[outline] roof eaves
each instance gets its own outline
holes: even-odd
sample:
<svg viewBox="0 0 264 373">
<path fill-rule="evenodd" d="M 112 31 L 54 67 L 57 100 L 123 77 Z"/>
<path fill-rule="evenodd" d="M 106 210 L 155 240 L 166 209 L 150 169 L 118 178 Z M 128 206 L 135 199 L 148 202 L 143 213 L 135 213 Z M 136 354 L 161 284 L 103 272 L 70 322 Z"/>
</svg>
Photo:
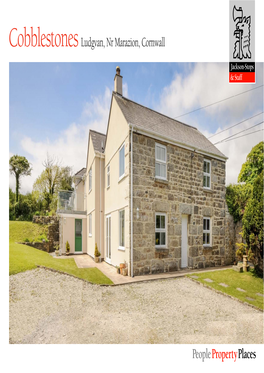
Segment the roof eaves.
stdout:
<svg viewBox="0 0 264 373">
<path fill-rule="evenodd" d="M 128 123 L 129 127 L 136 131 L 137 132 L 141 133 L 146 134 L 152 137 L 178 146 L 186 149 L 198 152 L 198 153 L 213 157 L 213 158 L 225 161 L 229 158 L 225 156 L 221 156 L 220 155 L 209 152 L 203 150 L 187 144 L 175 141 L 170 138 L 160 134 L 153 131 L 147 130 L 141 127 L 135 125 L 131 123 Z"/>
</svg>

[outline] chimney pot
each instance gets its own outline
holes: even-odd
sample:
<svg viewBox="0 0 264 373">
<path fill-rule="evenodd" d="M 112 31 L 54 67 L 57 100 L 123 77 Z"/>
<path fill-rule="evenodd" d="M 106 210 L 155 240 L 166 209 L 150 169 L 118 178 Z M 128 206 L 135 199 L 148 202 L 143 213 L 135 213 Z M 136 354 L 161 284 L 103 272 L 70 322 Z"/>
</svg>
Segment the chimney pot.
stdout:
<svg viewBox="0 0 264 373">
<path fill-rule="evenodd" d="M 116 68 L 116 74 L 114 80 L 114 91 L 120 95 L 122 96 L 122 76 L 120 74 L 120 68 L 118 65 Z"/>
</svg>

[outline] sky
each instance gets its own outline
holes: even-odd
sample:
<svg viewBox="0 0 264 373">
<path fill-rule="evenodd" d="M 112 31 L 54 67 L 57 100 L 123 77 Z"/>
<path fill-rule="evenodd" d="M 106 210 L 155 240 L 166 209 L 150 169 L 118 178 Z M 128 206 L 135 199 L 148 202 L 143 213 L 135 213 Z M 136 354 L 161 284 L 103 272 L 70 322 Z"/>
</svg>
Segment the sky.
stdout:
<svg viewBox="0 0 264 373">
<path fill-rule="evenodd" d="M 215 135 L 209 139 L 213 144 L 263 121 L 263 87 L 257 88 L 263 84 L 263 63 L 256 64 L 256 84 L 228 84 L 228 63 L 117 63 L 9 63 L 9 156 L 16 154 L 25 156 L 33 167 L 31 176 L 23 177 L 21 181 L 21 193 L 31 192 L 34 182 L 43 170 L 43 163 L 48 154 L 57 158 L 63 166 L 71 166 L 74 173 L 86 165 L 86 159 L 89 128 L 105 133 L 107 125 L 112 91 L 114 87 L 115 66 L 120 66 L 123 79 L 123 95 L 134 101 L 195 127 L 207 137 Z M 263 140 L 263 131 L 237 139 L 217 144 L 218 149 L 228 157 L 226 169 L 226 184 L 236 183 L 242 165 L 253 146 Z M 263 123 L 238 135 L 240 136 L 263 128 Z M 15 178 L 10 174 L 9 186 L 15 191 Z M 222 100 L 224 101 L 186 115 L 181 115 Z M 245 121 L 231 129 L 226 129 L 241 121 Z"/>
</svg>

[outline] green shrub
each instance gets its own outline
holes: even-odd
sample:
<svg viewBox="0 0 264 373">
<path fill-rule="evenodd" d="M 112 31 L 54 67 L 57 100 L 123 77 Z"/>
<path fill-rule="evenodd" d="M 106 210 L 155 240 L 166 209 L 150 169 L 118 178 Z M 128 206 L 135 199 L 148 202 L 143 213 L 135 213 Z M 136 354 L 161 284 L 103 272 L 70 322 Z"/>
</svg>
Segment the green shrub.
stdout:
<svg viewBox="0 0 264 373">
<path fill-rule="evenodd" d="M 70 252 L 70 245 L 68 241 L 66 243 L 66 251 L 69 252 Z"/>
<path fill-rule="evenodd" d="M 100 257 L 101 255 L 101 254 L 98 249 L 97 244 L 96 242 L 95 246 L 95 250 L 94 255 L 96 257 Z"/>
<path fill-rule="evenodd" d="M 26 239 L 25 237 L 24 242 L 28 242 L 29 244 L 30 241 L 27 237 Z"/>
</svg>

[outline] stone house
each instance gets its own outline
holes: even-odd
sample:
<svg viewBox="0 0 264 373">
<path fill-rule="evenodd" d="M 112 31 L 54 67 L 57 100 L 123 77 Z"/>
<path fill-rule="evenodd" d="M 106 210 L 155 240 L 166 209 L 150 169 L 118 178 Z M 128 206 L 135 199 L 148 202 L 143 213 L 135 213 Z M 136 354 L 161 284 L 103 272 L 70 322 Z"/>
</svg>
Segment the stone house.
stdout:
<svg viewBox="0 0 264 373">
<path fill-rule="evenodd" d="M 201 268 L 231 264 L 232 256 L 226 237 L 225 170 L 227 158 L 201 133 L 195 128 L 154 111 L 124 97 L 122 93 L 122 77 L 117 67 L 114 83 L 106 135 L 90 130 L 89 134 L 86 167 L 76 174 L 76 187 L 72 196 L 67 196 L 68 204 L 59 203 L 61 251 L 65 251 L 66 239 L 70 242 L 72 253 L 82 253 L 94 257 L 95 243 L 101 253 L 101 258 L 111 265 L 118 266 L 125 261 L 130 276 L 175 271 L 185 268 Z M 83 204 L 76 205 L 80 188 Z"/>
</svg>

